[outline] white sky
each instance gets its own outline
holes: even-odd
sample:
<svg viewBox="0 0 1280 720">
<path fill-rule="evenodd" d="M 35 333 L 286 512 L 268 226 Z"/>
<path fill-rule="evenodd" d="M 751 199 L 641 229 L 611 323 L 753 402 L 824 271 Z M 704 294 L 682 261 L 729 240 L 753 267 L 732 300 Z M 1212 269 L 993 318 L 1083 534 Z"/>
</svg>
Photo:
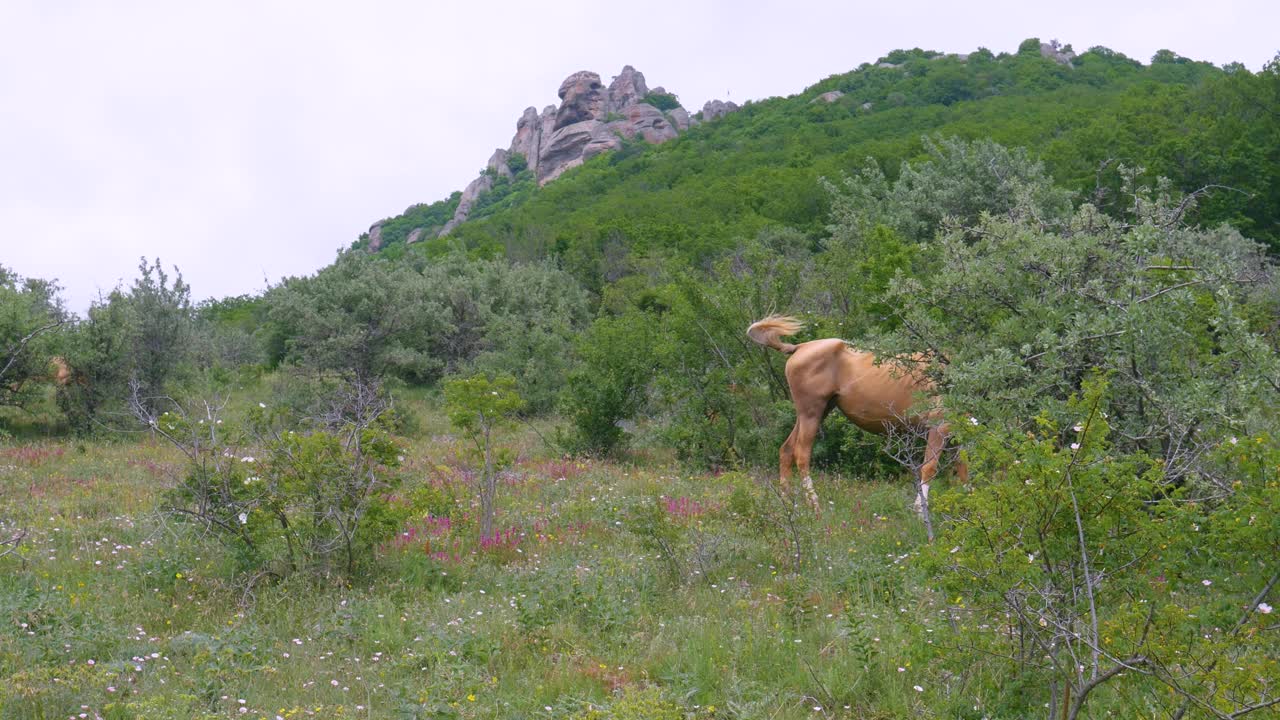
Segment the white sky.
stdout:
<svg viewBox="0 0 1280 720">
<path fill-rule="evenodd" d="M 286 275 L 310 274 L 327 263 L 373 222 L 460 189 L 476 175 L 495 147 L 507 147 L 522 109 L 559 102 L 555 94 L 563 78 L 576 70 L 594 70 L 607 82 L 627 63 L 644 73 L 649 84 L 677 93 L 692 112 L 711 98 L 742 100 L 790 94 L 903 46 L 964 53 L 980 46 L 1011 53 L 1025 37 L 1056 38 L 1080 51 L 1101 44 L 1145 62 L 1160 48 L 1219 64 L 1238 60 L 1256 72 L 1280 50 L 1280 4 L 1274 0 L 1007 2 L 840 2 L 747 0 L 636 5 L 589 2 L 511 2 L 191 0 L 128 1 L 0 0 L 0 263 L 26 276 L 61 279 L 71 308 L 82 312 L 97 294 L 132 280 L 142 254 L 179 267 L 198 298 L 255 292 Z"/>
</svg>

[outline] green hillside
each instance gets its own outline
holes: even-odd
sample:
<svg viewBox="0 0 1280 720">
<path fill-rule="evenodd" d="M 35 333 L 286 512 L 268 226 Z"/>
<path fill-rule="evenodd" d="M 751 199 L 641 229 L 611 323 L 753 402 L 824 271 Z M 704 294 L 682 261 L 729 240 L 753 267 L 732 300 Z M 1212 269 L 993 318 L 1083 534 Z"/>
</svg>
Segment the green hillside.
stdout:
<svg viewBox="0 0 1280 720">
<path fill-rule="evenodd" d="M 1103 207 L 1118 201 L 1119 165 L 1138 166 L 1188 192 L 1213 184 L 1238 189 L 1214 192 L 1201 203 L 1197 220 L 1209 225 L 1225 221 L 1278 249 L 1280 141 L 1275 121 L 1277 90 L 1274 76 L 1252 75 L 1240 68 L 1219 69 L 1163 50 L 1147 66 L 1105 48 L 1094 48 L 1065 65 L 1040 56 L 1038 41 L 1028 40 L 1017 53 L 996 55 L 981 49 L 963 59 L 920 50 L 900 51 L 848 73 L 827 78 L 793 97 L 762 100 L 656 148 L 637 144 L 598 158 L 539 190 L 527 179 L 503 184 L 492 199 L 450 237 L 425 243 L 422 249 L 431 255 L 461 246 L 480 253 L 506 253 L 519 259 L 554 254 L 583 282 L 598 289 L 610 271 L 602 266 L 605 245 L 620 245 L 632 253 L 702 261 L 767 227 L 787 226 L 818 238 L 826 221 L 829 199 L 817 180 L 858 170 L 872 157 L 893 177 L 902 161 L 921 158 L 923 135 L 989 138 L 1003 145 L 1028 147 L 1061 185 L 1091 200 L 1101 187 Z M 831 104 L 816 98 L 834 89 L 845 94 Z"/>
</svg>

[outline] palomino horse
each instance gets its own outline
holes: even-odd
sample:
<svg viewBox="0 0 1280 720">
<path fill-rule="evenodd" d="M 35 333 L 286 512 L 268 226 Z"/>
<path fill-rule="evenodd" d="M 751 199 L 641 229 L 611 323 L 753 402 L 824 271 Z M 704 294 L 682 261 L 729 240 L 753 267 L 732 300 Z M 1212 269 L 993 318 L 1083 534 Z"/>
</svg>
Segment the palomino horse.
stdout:
<svg viewBox="0 0 1280 720">
<path fill-rule="evenodd" d="M 920 493 L 916 500 L 917 512 L 927 502 L 929 483 L 936 474 L 940 457 L 948 436 L 948 429 L 934 383 L 919 370 L 926 361 L 923 357 L 901 358 L 878 362 L 872 353 L 855 350 L 838 338 L 821 339 L 799 344 L 782 343 L 778 338 L 795 334 L 803 328 L 803 323 L 792 317 L 773 315 L 752 324 L 746 333 L 754 342 L 778 350 L 788 356 L 785 373 L 796 412 L 796 424 L 780 450 L 780 483 L 788 495 L 793 462 L 802 476 L 806 497 L 816 513 L 820 509 L 810 474 L 811 451 L 823 418 L 835 406 L 858 427 L 877 434 L 887 434 L 895 429 L 926 433 L 925 461 L 920 470 Z M 957 462 L 957 474 L 967 479 L 967 469 L 962 462 Z M 926 407 L 913 410 L 912 405 L 921 402 L 927 403 Z"/>
<path fill-rule="evenodd" d="M 75 379 L 75 374 L 66 359 L 61 356 L 52 356 L 49 361 L 46 374 L 32 377 L 8 385 L 9 392 L 16 393 L 20 392 L 26 381 L 41 382 L 51 381 L 60 387 L 70 385 Z"/>
</svg>

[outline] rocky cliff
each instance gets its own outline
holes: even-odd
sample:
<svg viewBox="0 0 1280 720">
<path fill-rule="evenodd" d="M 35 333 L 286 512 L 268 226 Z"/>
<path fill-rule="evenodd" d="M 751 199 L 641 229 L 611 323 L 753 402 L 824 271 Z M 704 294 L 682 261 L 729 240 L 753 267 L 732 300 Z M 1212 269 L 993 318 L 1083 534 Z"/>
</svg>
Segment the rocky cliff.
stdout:
<svg viewBox="0 0 1280 720">
<path fill-rule="evenodd" d="M 605 87 L 599 74 L 588 71 L 575 72 L 563 81 L 558 91 L 559 105 L 547 105 L 539 113 L 535 107 L 528 107 L 517 121 L 515 133 L 507 150 L 497 149 L 489 159 L 485 172 L 465 188 L 453 217 L 440 230 L 438 235 L 446 235 L 468 218 L 477 200 L 492 188 L 498 176 L 512 177 L 511 162 L 519 154 L 539 185 L 544 185 L 596 155 L 621 147 L 623 138 L 639 138 L 654 145 L 669 140 L 700 122 L 661 87 L 650 90 L 642 73 L 628 65 Z M 709 101 L 701 114 L 701 121 L 710 121 L 736 109 L 736 104 Z M 415 241 L 423 235 L 420 231 L 410 235 Z"/>
</svg>

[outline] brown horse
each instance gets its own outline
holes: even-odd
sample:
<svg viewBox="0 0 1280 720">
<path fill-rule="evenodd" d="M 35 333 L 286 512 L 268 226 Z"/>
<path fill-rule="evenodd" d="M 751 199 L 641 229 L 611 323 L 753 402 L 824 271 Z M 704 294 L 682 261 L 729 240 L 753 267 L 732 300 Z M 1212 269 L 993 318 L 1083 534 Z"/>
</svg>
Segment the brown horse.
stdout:
<svg viewBox="0 0 1280 720">
<path fill-rule="evenodd" d="M 746 333 L 754 342 L 778 350 L 788 356 L 785 373 L 796 412 L 796 424 L 780 450 L 780 481 L 784 491 L 790 493 L 790 479 L 793 462 L 801 474 L 807 499 L 816 513 L 819 508 L 809 469 L 812 447 L 823 419 L 836 406 L 849 420 L 862 429 L 879 434 L 900 430 L 924 433 L 927 439 L 924 462 L 920 470 L 920 492 L 916 500 L 917 512 L 922 509 L 949 433 L 935 385 L 922 371 L 928 360 L 922 356 L 903 357 L 878 362 L 872 353 L 855 350 L 839 338 L 822 339 L 798 344 L 783 343 L 778 338 L 794 334 L 803 328 L 803 323 L 792 317 L 772 315 L 752 324 Z M 962 462 L 957 462 L 957 474 L 967 479 L 967 469 Z"/>
<path fill-rule="evenodd" d="M 70 385 L 75 379 L 75 373 L 63 356 L 52 356 L 47 367 L 47 372 L 42 375 L 34 375 L 17 382 L 11 383 L 7 386 L 10 392 L 15 393 L 20 392 L 26 382 L 51 382 L 60 387 Z M 83 384 L 83 378 L 80 383 Z"/>
</svg>

